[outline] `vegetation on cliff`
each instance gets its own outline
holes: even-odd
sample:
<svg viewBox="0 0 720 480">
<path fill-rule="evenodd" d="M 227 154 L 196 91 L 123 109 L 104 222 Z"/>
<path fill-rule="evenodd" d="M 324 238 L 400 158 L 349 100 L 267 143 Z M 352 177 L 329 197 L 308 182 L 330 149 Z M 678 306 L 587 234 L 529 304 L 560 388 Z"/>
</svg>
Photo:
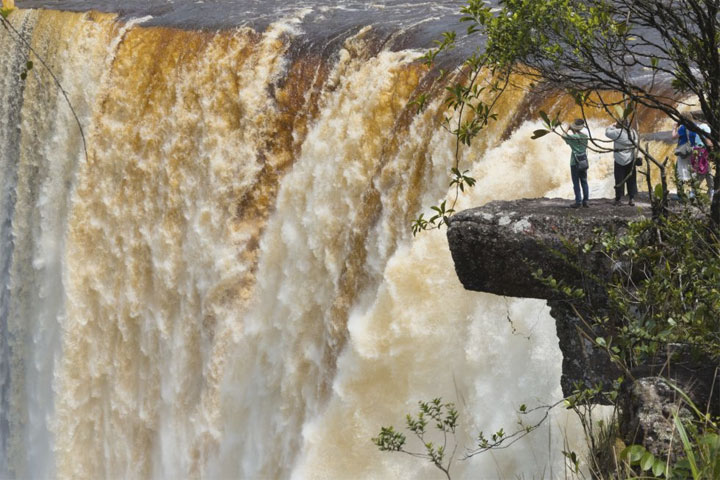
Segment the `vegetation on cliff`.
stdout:
<svg viewBox="0 0 720 480">
<path fill-rule="evenodd" d="M 496 8 L 481 0 L 470 0 L 462 9 L 462 21 L 467 25 L 465 42 L 473 42 L 479 47 L 458 69 L 455 83 L 447 87 L 447 104 L 456 113 L 452 118 L 457 124 L 447 128 L 458 138 L 458 146 L 470 143 L 497 114 L 493 109 L 514 73 L 533 78 L 544 86 L 565 92 L 574 98 L 581 108 L 591 107 L 605 111 L 609 120 L 623 121 L 640 108 L 653 110 L 696 131 L 701 131 L 688 114 L 686 105 L 677 98 L 695 97 L 711 129 L 707 136 L 715 145 L 720 144 L 720 56 L 717 49 L 717 39 L 720 34 L 720 2 L 712 0 L 651 1 L 613 0 L 504 0 Z M 454 48 L 460 40 L 455 32 L 448 32 L 423 59 L 430 64 L 444 51 Z M 638 142 L 637 147 L 644 155 L 649 165 L 665 174 L 666 159 L 656 158 Z M 716 151 L 712 155 L 714 170 L 714 190 L 720 189 L 720 160 Z M 720 225 L 720 197 L 712 199 L 712 220 Z M 457 159 L 451 175 L 455 181 L 463 170 Z M 419 218 L 415 226 L 427 228 L 438 225 L 431 222 L 428 226 Z M 551 118 L 545 117 L 548 129 L 558 126 Z M 425 104 L 422 94 L 416 101 L 421 106 Z M 490 76 L 478 76 L 482 70 L 490 72 Z M 669 84 L 674 93 L 669 95 L 665 86 Z"/>
<path fill-rule="evenodd" d="M 706 136 L 712 145 L 720 145 L 720 2 L 715 0 L 647 1 L 623 0 L 502 0 L 497 8 L 481 0 L 469 0 L 462 10 L 467 36 L 476 39 L 478 48 L 459 69 L 456 84 L 447 87 L 447 105 L 454 114 L 446 119 L 446 127 L 457 139 L 451 184 L 456 186 L 456 194 L 475 181 L 466 177 L 457 155 L 462 144 L 469 144 L 496 115 L 493 108 L 515 72 L 533 78 L 540 84 L 570 94 L 584 114 L 587 107 L 605 111 L 610 121 L 627 124 L 638 108 L 652 109 L 694 131 L 702 131 L 688 115 L 684 97 L 697 101 L 711 129 Z M 676 386 L 678 402 L 665 418 L 676 444 L 661 453 L 638 443 L 618 451 L 613 441 L 618 432 L 606 426 L 597 430 L 592 417 L 592 404 L 600 395 L 618 407 L 621 385 L 632 382 L 639 368 L 658 360 L 668 365 L 680 360 L 717 367 L 720 350 L 720 237 L 720 195 L 714 196 L 708 210 L 709 199 L 700 195 L 679 208 L 668 209 L 667 159 L 656 158 L 638 142 L 635 147 L 645 156 L 645 174 L 654 209 L 654 218 L 634 224 L 621 234 L 599 232 L 595 241 L 575 248 L 566 258 L 573 268 L 580 264 L 572 255 L 585 255 L 592 251 L 605 255 L 613 268 L 609 284 L 591 272 L 579 272 L 600 294 L 602 305 L 592 304 L 592 297 L 569 290 L 566 300 L 589 329 L 603 333 L 586 339 L 609 356 L 624 374 L 614 385 L 578 385 L 576 392 L 563 403 L 578 413 L 592 449 L 589 459 L 581 460 L 575 452 L 564 452 L 572 471 L 581 476 L 583 460 L 594 478 L 717 478 L 720 472 L 720 431 L 711 400 L 701 405 Z M 454 211 L 443 203 L 432 208 L 437 213 L 427 221 L 421 214 L 412 227 L 414 232 L 443 225 Z M 386 426 L 374 440 L 380 450 L 405 451 L 405 437 Z M 485 447 L 502 448 L 506 438 L 529 433 L 533 428 L 524 425 L 510 436 L 501 429 L 488 441 L 481 433 L 477 449 L 469 449 L 467 456 Z M 439 54 L 456 46 L 458 36 L 451 31 L 423 58 L 431 65 Z M 437 447 L 421 438 L 427 452 L 416 455 L 431 461 L 449 477 L 450 464 L 437 457 Z M 560 127 L 559 111 L 555 117 L 542 113 L 545 128 L 534 133 L 537 138 Z M 714 191 L 720 190 L 720 150 L 711 150 L 711 163 L 714 168 Z M 479 71 L 488 70 L 493 81 L 479 85 Z M 658 170 L 661 184 L 652 186 L 650 171 Z M 408 429 L 417 434 L 417 420 L 408 415 Z M 552 285 L 554 280 L 540 272 L 537 279 Z M 426 100 L 422 96 L 415 101 L 421 109 Z M 554 283 L 563 295 L 562 284 Z"/>
</svg>

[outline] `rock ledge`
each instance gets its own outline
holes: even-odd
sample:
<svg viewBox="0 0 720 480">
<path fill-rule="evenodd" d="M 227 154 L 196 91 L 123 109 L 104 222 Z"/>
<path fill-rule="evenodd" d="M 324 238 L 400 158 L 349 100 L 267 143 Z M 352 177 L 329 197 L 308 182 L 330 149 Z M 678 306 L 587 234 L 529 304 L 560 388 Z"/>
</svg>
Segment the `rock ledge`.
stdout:
<svg viewBox="0 0 720 480">
<path fill-rule="evenodd" d="M 564 250 L 563 239 L 580 246 L 592 237 L 594 230 L 616 231 L 627 227 L 628 222 L 648 217 L 651 213 L 650 204 L 645 200 L 636 201 L 636 206 L 614 206 L 612 200 L 602 199 L 590 202 L 590 208 L 569 208 L 569 200 L 541 198 L 491 202 L 482 207 L 461 211 L 449 219 L 448 238 L 457 274 L 465 289 L 515 297 L 551 299 L 553 294 L 532 278 L 531 272 L 538 268 L 572 283 L 573 277 L 572 272 L 568 272 L 567 263 L 551 254 L 551 250 Z M 590 267 L 604 268 L 593 260 Z"/>
<path fill-rule="evenodd" d="M 561 256 L 568 251 L 568 244 L 581 246 L 593 236 L 595 230 L 622 231 L 632 221 L 651 216 L 651 207 L 646 197 L 636 200 L 636 206 L 615 206 L 610 198 L 591 201 L 590 208 L 569 208 L 570 201 L 561 199 L 528 199 L 492 202 L 484 206 L 460 212 L 449 219 L 448 239 L 457 275 L 466 289 L 506 296 L 544 299 L 548 301 L 556 326 L 563 358 L 562 388 L 565 395 L 571 395 L 576 381 L 589 385 L 600 383 L 608 384 L 619 377 L 620 373 L 603 352 L 595 349 L 584 335 L 594 338 L 603 333 L 588 330 L 575 310 L 555 292 L 533 278 L 532 272 L 538 269 L 574 287 L 584 287 L 589 297 L 588 305 L 595 313 L 606 304 L 605 291 L 588 291 L 577 269 L 572 268 Z M 583 255 L 580 267 L 601 278 L 608 275 L 612 267 L 604 256 L 596 254 Z"/>
</svg>

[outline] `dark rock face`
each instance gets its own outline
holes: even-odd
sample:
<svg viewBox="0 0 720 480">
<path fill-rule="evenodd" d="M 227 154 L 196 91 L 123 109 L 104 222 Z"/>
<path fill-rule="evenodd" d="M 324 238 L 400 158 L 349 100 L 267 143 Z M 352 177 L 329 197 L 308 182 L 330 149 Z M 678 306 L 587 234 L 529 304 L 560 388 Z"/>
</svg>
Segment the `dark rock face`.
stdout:
<svg viewBox="0 0 720 480">
<path fill-rule="evenodd" d="M 592 237 L 594 229 L 599 228 L 606 231 L 615 231 L 625 228 L 629 221 L 636 220 L 650 215 L 650 204 L 639 200 L 634 208 L 626 205 L 615 207 L 611 200 L 603 199 L 591 203 L 591 208 L 568 208 L 569 200 L 547 198 L 492 202 L 484 206 L 460 212 L 449 219 L 448 238 L 458 277 L 466 289 L 514 297 L 552 299 L 555 294 L 533 278 L 531 272 L 539 268 L 571 284 L 578 284 L 580 276 L 569 268 L 567 262 L 553 254 L 553 251 L 566 251 L 563 239 L 579 247 Z M 584 266 L 594 272 L 605 272 L 608 267 L 601 258 L 586 258 Z"/>
<path fill-rule="evenodd" d="M 596 349 L 588 338 L 595 338 L 603 336 L 603 332 L 591 330 L 575 312 L 572 308 L 563 301 L 549 300 L 548 304 L 551 309 L 551 316 L 556 320 L 556 329 L 560 347 L 563 354 L 561 385 L 564 395 L 569 396 L 574 392 L 576 382 L 590 387 L 599 384 L 610 385 L 622 375 L 621 371 L 612 363 L 604 351 Z"/>
<path fill-rule="evenodd" d="M 611 199 L 592 200 L 590 208 L 569 209 L 570 201 L 544 198 L 493 202 L 481 207 L 460 212 L 450 218 L 447 235 L 457 274 L 465 289 L 507 296 L 546 299 L 556 322 L 557 331 L 564 360 L 561 384 L 565 395 L 571 395 L 575 381 L 587 384 L 610 383 L 621 375 L 604 353 L 595 349 L 586 337 L 595 338 L 603 333 L 591 331 L 584 323 L 582 317 L 590 312 L 596 313 L 607 303 L 602 289 L 593 288 L 586 280 L 588 273 L 602 279 L 608 275 L 612 267 L 603 256 L 595 254 L 580 255 L 578 268 L 573 268 L 567 257 L 572 249 L 579 248 L 592 237 L 596 228 L 605 231 L 618 231 L 627 227 L 628 222 L 650 216 L 650 203 L 641 200 L 633 207 L 626 205 L 614 206 Z M 537 268 L 570 286 L 584 288 L 590 297 L 584 305 L 572 307 L 553 290 L 534 278 L 532 274 Z"/>
<path fill-rule="evenodd" d="M 458 277 L 466 289 L 508 296 L 546 299 L 555 320 L 563 361 L 561 385 L 566 396 L 573 394 L 575 382 L 593 386 L 599 383 L 608 385 L 621 376 L 621 372 L 611 363 L 604 351 L 595 349 L 590 339 L 606 336 L 605 332 L 594 330 L 582 320 L 592 315 L 602 317 L 606 311 L 612 326 L 604 282 L 615 267 L 602 254 L 582 251 L 582 245 L 593 237 L 595 230 L 621 232 L 631 221 L 649 217 L 652 211 L 647 201 L 638 201 L 636 206 L 614 206 L 611 199 L 596 200 L 590 208 L 571 209 L 567 200 L 553 199 L 535 199 L 504 202 L 493 202 L 482 207 L 461 212 L 450 218 L 447 234 Z M 621 432 L 627 444 L 642 443 L 655 455 L 662 456 L 670 452 L 678 454 L 681 450 L 673 424 L 673 412 L 688 420 L 693 415 L 676 389 L 670 386 L 669 380 L 686 393 L 699 409 L 716 415 L 720 414 L 720 369 L 715 362 L 694 359 L 680 345 L 675 350 L 666 352 L 656 362 L 635 369 L 622 385 L 619 401 Z M 587 296 L 572 303 L 532 275 L 538 269 L 573 288 L 582 287 Z"/>
<path fill-rule="evenodd" d="M 621 409 L 623 416 L 620 426 L 624 441 L 628 444 L 643 444 L 651 453 L 660 458 L 664 458 L 669 454 L 675 460 L 682 452 L 682 445 L 678 440 L 673 424 L 675 413 L 683 420 L 688 421 L 693 419 L 693 415 L 688 408 L 680 401 L 678 393 L 662 377 L 644 377 L 633 382 L 624 390 L 624 395 L 621 399 Z"/>
<path fill-rule="evenodd" d="M 683 448 L 673 424 L 675 413 L 683 420 L 697 419 L 678 390 L 670 385 L 670 381 L 689 398 L 702 413 L 706 411 L 715 416 L 720 413 L 720 393 L 717 386 L 720 382 L 718 367 L 712 362 L 702 362 L 681 351 L 668 353 L 656 363 L 636 368 L 632 373 L 634 380 L 624 383 L 620 392 L 619 403 L 621 417 L 619 422 L 621 433 L 626 444 L 641 443 L 656 456 L 662 456 L 670 453 L 673 459 L 682 456 Z"/>
</svg>

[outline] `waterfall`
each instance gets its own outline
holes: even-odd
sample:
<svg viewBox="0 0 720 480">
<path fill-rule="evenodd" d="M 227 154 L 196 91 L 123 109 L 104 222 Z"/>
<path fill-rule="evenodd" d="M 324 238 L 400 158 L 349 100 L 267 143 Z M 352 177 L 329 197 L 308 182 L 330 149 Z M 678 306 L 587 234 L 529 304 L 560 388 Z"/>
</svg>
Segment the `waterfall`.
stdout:
<svg viewBox="0 0 720 480">
<path fill-rule="evenodd" d="M 87 157 L 71 109 L 38 61 L 25 80 L 19 78 L 29 54 L 8 31 L 0 31 L 0 87 L 0 269 L 4 288 L 0 296 L 0 478 L 348 478 L 439 478 L 429 462 L 378 451 L 370 440 L 385 425 L 401 426 L 420 401 L 439 397 L 457 404 L 460 414 L 459 441 L 471 447 L 479 431 L 514 430 L 519 404 L 540 405 L 559 400 L 561 358 L 553 320 L 544 301 L 505 298 L 465 291 L 456 277 L 443 230 L 412 235 L 409 224 L 426 206 L 453 195 L 446 176 L 454 156 L 454 138 L 439 126 L 445 112 L 438 94 L 423 113 L 407 104 L 419 92 L 440 89 L 413 49 L 396 47 L 373 25 L 349 29 L 321 49 L 304 37 L 303 19 L 309 11 L 299 9 L 259 30 L 248 27 L 194 30 L 146 24 L 104 13 L 19 10 L 8 17 L 59 78 L 87 138 Z M 519 88 L 508 93 L 498 107 L 500 116 L 461 158 L 478 185 L 458 200 L 457 210 L 493 200 L 571 194 L 566 147 L 559 138 L 529 139 L 538 124 L 522 110 L 530 94 Z M 564 475 L 563 448 L 583 449 L 579 428 L 564 410 L 511 448 L 456 462 L 454 478 L 504 478 Z M 590 179 L 594 197 L 612 191 L 611 158 L 598 159 Z"/>
</svg>

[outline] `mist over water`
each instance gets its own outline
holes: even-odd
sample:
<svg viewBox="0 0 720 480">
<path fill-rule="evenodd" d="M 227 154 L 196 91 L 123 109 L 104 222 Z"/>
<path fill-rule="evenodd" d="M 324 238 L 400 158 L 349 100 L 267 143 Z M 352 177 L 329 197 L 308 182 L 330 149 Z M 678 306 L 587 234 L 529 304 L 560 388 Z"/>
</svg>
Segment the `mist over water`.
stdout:
<svg viewBox="0 0 720 480">
<path fill-rule="evenodd" d="M 0 478 L 295 478 L 438 478 L 431 465 L 409 457 L 379 452 L 370 440 L 384 424 L 400 426 L 419 401 L 439 397 L 458 404 L 462 426 L 457 437 L 470 448 L 479 431 L 513 430 L 519 405 L 537 406 L 559 400 L 561 359 L 554 323 L 544 302 L 500 297 L 465 291 L 455 276 L 444 230 L 412 236 L 409 223 L 428 206 L 453 195 L 446 176 L 454 153 L 454 138 L 438 126 L 445 112 L 418 54 L 388 33 L 391 26 L 421 25 L 429 11 L 441 21 L 415 39 L 454 19 L 455 3 L 286 6 L 265 2 L 178 4 L 126 2 L 120 14 L 22 9 L 9 16 L 57 75 L 80 119 L 88 144 L 87 158 L 70 108 L 38 63 L 24 82 L 18 77 L 27 55 L 3 30 L 0 45 L 8 54 L 0 58 L 0 278 L 4 284 L 0 300 Z M 551 195 L 571 198 L 567 149 L 558 138 L 530 141 L 536 121 L 517 122 L 528 91 L 509 91 L 498 108 L 503 114 L 461 158 L 479 184 L 458 200 L 457 210 L 496 200 Z M 563 444 L 583 449 L 575 422 L 563 411 L 512 448 L 457 462 L 453 478 L 504 478 L 564 475 Z M 593 197 L 609 194 L 611 157 L 596 156 L 590 176 Z M 319 27 L 322 14 L 343 34 L 317 49 Z M 436 96 L 421 114 L 406 104 L 422 90 Z M 100 4 L 54 1 L 52 6 L 84 10 Z M 255 17 L 243 24 L 232 12 L 249 4 Z"/>
</svg>

